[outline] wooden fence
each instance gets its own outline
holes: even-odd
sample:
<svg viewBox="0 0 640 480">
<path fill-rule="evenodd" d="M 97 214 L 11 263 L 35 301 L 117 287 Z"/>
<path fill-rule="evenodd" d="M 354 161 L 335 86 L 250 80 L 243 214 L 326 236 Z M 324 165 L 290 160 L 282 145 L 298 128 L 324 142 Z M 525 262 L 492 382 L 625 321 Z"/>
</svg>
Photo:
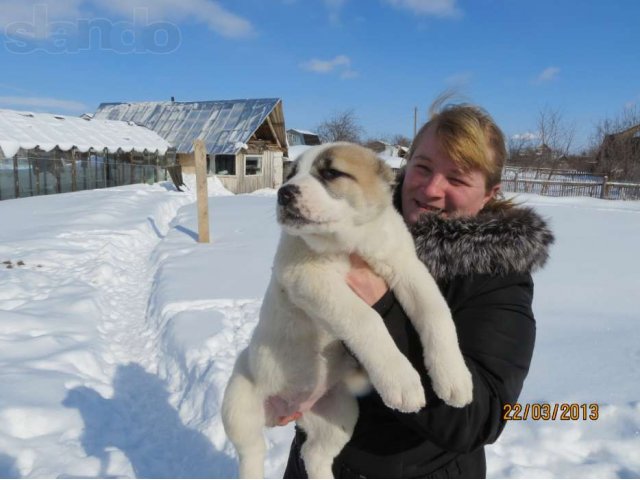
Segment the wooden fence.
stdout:
<svg viewBox="0 0 640 480">
<path fill-rule="evenodd" d="M 512 178 L 503 178 L 502 183 L 502 190 L 506 192 L 523 193 L 531 193 L 548 196 L 567 197 L 585 196 L 613 200 L 640 200 L 640 183 L 614 182 L 609 182 L 606 176 L 600 178 L 600 181 L 586 180 L 578 181 L 561 179 L 563 180 L 521 178 L 517 174 Z"/>
</svg>

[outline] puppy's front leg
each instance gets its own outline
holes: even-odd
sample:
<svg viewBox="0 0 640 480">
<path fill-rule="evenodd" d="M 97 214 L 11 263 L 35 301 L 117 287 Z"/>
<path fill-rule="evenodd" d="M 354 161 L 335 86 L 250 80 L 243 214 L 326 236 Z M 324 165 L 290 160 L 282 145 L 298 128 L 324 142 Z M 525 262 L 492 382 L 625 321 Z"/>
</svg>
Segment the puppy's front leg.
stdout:
<svg viewBox="0 0 640 480">
<path fill-rule="evenodd" d="M 410 261 L 405 261 L 394 270 L 401 273 L 396 277 L 395 293 L 419 334 L 423 348 L 425 365 L 429 373 L 435 392 L 445 403 L 457 407 L 462 407 L 472 401 L 473 382 L 459 347 L 455 326 L 448 306 L 432 276 L 422 262 L 413 257 Z"/>
<path fill-rule="evenodd" d="M 335 337 L 343 341 L 365 368 L 373 385 L 389 407 L 405 412 L 416 412 L 425 405 L 425 396 L 419 375 L 407 359 L 397 348 L 383 323 L 382 318 L 348 287 L 344 278 L 329 270 L 316 269 L 313 273 L 301 269 L 287 278 L 286 283 L 289 287 L 291 300 Z"/>
</svg>

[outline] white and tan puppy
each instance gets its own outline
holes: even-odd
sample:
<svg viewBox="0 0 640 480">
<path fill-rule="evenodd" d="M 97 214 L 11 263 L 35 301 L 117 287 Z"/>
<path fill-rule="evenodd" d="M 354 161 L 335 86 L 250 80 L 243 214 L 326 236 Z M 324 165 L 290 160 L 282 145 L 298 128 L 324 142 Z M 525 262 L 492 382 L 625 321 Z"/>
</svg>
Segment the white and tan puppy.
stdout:
<svg viewBox="0 0 640 480">
<path fill-rule="evenodd" d="M 401 217 L 392 206 L 392 172 L 372 151 L 353 144 L 337 143 L 312 147 L 298 159 L 290 176 L 278 192 L 278 218 L 282 232 L 273 267 L 272 276 L 250 344 L 239 356 L 224 395 L 222 416 L 226 433 L 238 451 L 241 477 L 250 478 L 262 477 L 265 449 L 262 427 L 275 425 L 278 419 L 298 411 L 304 413 L 297 423 L 308 435 L 301 452 L 310 478 L 331 478 L 332 461 L 350 438 L 358 416 L 358 405 L 351 386 L 362 366 L 386 405 L 403 412 L 415 412 L 425 406 L 425 394 L 419 375 L 395 344 L 384 325 L 382 318 L 348 287 L 345 278 L 350 268 L 349 254 L 357 253 L 390 285 L 418 333 L 424 349 L 424 361 L 437 396 L 452 406 L 461 407 L 472 401 L 472 382 L 458 345 L 456 331 L 449 309 L 434 280 L 416 254 L 412 238 Z"/>
</svg>

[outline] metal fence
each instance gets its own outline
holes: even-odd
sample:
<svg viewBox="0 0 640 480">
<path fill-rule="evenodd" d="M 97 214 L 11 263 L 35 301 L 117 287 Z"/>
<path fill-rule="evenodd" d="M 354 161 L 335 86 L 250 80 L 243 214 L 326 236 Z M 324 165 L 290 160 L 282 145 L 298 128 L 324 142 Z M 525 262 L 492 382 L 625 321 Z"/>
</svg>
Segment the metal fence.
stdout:
<svg viewBox="0 0 640 480">
<path fill-rule="evenodd" d="M 139 183 L 152 183 L 167 179 L 167 173 L 164 167 L 169 159 L 163 156 L 145 153 L 135 154 L 123 153 L 109 154 L 105 152 L 98 153 L 72 154 L 65 152 L 38 152 L 21 150 L 15 157 L 0 159 L 0 200 L 118 186 Z"/>
<path fill-rule="evenodd" d="M 613 200 L 640 200 L 640 183 L 620 182 L 609 182 L 607 176 L 596 175 L 585 172 L 569 171 L 538 171 L 530 169 L 519 169 L 512 167 L 506 167 L 503 173 L 502 189 L 507 192 L 522 193 L 531 193 L 548 196 L 567 197 L 585 196 Z"/>
</svg>

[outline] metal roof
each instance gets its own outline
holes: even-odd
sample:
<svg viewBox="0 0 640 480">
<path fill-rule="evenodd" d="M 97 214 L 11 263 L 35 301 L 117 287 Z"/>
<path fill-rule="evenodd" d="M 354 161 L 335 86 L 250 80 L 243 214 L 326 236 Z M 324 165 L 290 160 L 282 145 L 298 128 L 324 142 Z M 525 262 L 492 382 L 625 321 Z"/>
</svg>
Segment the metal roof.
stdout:
<svg viewBox="0 0 640 480">
<path fill-rule="evenodd" d="M 266 99 L 254 99 L 188 102 L 170 102 L 104 103 L 99 106 L 94 118 L 99 119 L 122 120 L 131 121 L 155 131 L 173 145 L 178 153 L 189 153 L 193 151 L 193 140 L 198 139 L 204 140 L 208 154 L 236 154 L 245 144 L 281 101 L 275 97 Z"/>
<path fill-rule="evenodd" d="M 46 151 L 50 151 L 57 147 L 65 152 L 74 148 L 84 153 L 90 150 L 101 151 L 106 149 L 113 154 L 119 150 L 129 152 L 134 150 L 140 152 L 146 151 L 164 153 L 171 147 L 169 143 L 151 130 L 135 124 L 121 121 L 101 120 L 51 114 L 0 109 L 0 147 L 5 157 L 13 157 L 21 147 L 27 150 L 37 148 Z"/>
</svg>

